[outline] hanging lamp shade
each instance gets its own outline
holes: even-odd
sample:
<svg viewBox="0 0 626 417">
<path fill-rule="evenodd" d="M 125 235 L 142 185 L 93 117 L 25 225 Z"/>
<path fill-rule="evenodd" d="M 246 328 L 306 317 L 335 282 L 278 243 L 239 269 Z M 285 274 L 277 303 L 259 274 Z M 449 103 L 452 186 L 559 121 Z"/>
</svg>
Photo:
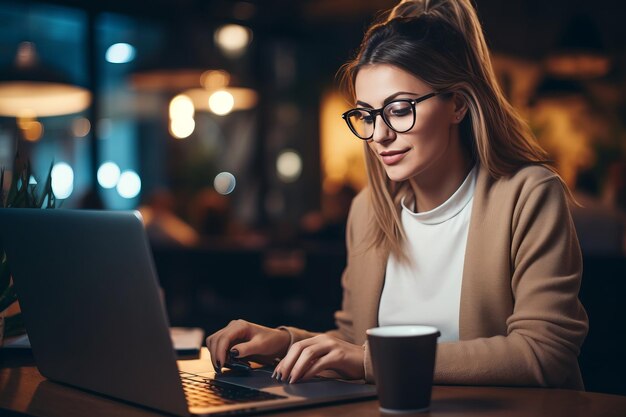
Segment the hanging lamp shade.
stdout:
<svg viewBox="0 0 626 417">
<path fill-rule="evenodd" d="M 182 90 L 201 86 L 201 77 L 204 72 L 214 67 L 214 56 L 210 33 L 206 29 L 206 24 L 197 17 L 183 16 L 173 16 L 168 25 L 164 29 L 164 38 L 158 53 L 147 57 L 141 55 L 141 51 L 138 51 L 137 64 L 129 78 L 132 88 L 137 91 L 148 92 L 178 92 Z"/>
<path fill-rule="evenodd" d="M 538 85 L 533 95 L 530 100 L 530 104 L 534 106 L 539 101 L 543 99 L 561 99 L 574 96 L 585 96 L 585 91 L 583 86 L 579 80 L 556 77 L 547 74 Z"/>
<path fill-rule="evenodd" d="M 611 59 L 607 52 L 600 32 L 596 24 L 587 16 L 577 16 L 568 23 L 555 50 L 546 57 L 546 69 L 549 74 L 555 77 L 581 80 L 597 78 L 608 74 L 611 68 Z"/>
<path fill-rule="evenodd" d="M 90 106 L 91 94 L 87 89 L 72 84 L 61 74 L 40 64 L 34 43 L 28 42 L 23 42 L 19 44 L 14 65 L 0 72 L 0 116 L 19 117 L 40 117 L 57 116 L 81 112 Z"/>
<path fill-rule="evenodd" d="M 204 15 L 192 9 L 182 9 L 175 13 L 163 29 L 163 36 L 158 52 L 148 56 L 142 56 L 142 51 L 138 51 L 137 63 L 129 78 L 130 84 L 135 91 L 177 93 L 184 90 L 203 87 L 203 79 L 208 71 L 220 68 L 235 68 L 240 64 L 233 64 L 233 59 L 240 59 L 248 49 L 253 35 L 251 29 L 238 25 L 223 25 L 216 29 L 214 17 Z M 222 36 L 217 36 L 218 31 Z"/>
</svg>

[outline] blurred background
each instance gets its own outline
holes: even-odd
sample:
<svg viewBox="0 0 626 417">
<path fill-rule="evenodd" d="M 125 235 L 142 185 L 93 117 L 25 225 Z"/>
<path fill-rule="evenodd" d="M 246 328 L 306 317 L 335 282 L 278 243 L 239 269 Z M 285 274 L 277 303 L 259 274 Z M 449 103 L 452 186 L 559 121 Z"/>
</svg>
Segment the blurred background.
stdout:
<svg viewBox="0 0 626 417">
<path fill-rule="evenodd" d="M 42 180 L 52 166 L 52 186 L 63 208 L 142 210 L 172 325 L 201 327 L 210 333 L 237 317 L 268 325 L 291 324 L 322 331 L 333 326 L 332 312 L 339 307 L 341 296 L 339 278 L 345 264 L 344 229 L 350 201 L 366 182 L 361 142 L 352 136 L 339 115 L 351 106 L 337 89 L 335 73 L 354 53 L 367 26 L 379 12 L 396 4 L 389 0 L 90 0 L 0 1 L 0 163 L 10 177 L 15 152 L 33 163 L 33 185 Z M 475 0 L 503 90 L 529 123 L 583 207 L 572 207 L 586 263 L 581 295 L 593 327 L 580 359 L 589 389 L 626 394 L 626 387 L 614 367 L 626 368 L 625 313 L 617 307 L 626 292 L 626 70 L 626 8 L 621 1 L 548 0 Z"/>
</svg>

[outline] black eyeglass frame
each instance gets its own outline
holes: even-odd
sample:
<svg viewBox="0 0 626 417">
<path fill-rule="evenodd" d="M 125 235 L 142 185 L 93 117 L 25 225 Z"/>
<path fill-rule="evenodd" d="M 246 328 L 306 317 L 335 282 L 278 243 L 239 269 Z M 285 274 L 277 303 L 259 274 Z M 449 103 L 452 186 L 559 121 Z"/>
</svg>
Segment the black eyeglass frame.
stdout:
<svg viewBox="0 0 626 417">
<path fill-rule="evenodd" d="M 386 104 L 382 107 L 378 109 L 356 108 L 351 109 L 343 113 L 341 116 L 344 120 L 354 135 L 361 140 L 369 140 L 373 137 L 375 130 L 376 116 L 380 115 L 384 123 L 392 130 L 397 133 L 406 133 L 414 127 L 416 119 L 415 107 L 417 104 L 435 96 L 443 94 L 442 92 L 432 92 L 416 99 L 400 99 L 394 100 Z M 409 128 L 401 131 L 392 127 L 385 114 L 384 109 L 397 102 L 407 102 L 411 104 L 412 110 L 413 120 Z M 355 111 L 363 111 L 368 113 L 372 118 L 373 127 L 372 130 L 372 134 L 368 137 L 363 137 L 359 135 L 348 119 L 349 114 Z"/>
</svg>

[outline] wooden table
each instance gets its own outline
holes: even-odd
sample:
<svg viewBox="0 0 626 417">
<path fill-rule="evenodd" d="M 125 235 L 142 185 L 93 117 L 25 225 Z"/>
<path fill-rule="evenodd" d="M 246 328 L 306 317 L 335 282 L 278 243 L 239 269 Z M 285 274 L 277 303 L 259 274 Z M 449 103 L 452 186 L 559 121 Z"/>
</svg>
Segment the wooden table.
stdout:
<svg viewBox="0 0 626 417">
<path fill-rule="evenodd" d="M 610 417 L 626 417 L 626 397 L 586 392 L 533 388 L 479 387 L 434 386 L 430 413 L 419 414 L 419 416 L 463 417 L 484 416 L 513 417 L 521 416 L 538 417 L 591 417 L 595 416 Z M 0 353 L 0 414 L 4 415 L 8 409 L 34 416 L 122 416 L 137 417 L 162 416 L 162 414 L 48 381 L 37 371 L 30 352 L 2 349 Z M 343 416 L 381 416 L 377 401 L 373 400 L 288 411 L 266 415 L 308 417 Z"/>
</svg>

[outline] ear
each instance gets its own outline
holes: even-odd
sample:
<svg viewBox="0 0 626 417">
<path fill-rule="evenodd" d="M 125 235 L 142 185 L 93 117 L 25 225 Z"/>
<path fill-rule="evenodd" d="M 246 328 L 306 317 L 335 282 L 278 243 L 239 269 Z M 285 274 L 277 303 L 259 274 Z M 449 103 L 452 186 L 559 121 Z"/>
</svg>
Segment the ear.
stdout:
<svg viewBox="0 0 626 417">
<path fill-rule="evenodd" d="M 453 124 L 460 124 L 464 117 L 468 109 L 467 103 L 464 97 L 458 92 L 454 92 L 452 99 L 453 106 L 452 121 Z"/>
</svg>

